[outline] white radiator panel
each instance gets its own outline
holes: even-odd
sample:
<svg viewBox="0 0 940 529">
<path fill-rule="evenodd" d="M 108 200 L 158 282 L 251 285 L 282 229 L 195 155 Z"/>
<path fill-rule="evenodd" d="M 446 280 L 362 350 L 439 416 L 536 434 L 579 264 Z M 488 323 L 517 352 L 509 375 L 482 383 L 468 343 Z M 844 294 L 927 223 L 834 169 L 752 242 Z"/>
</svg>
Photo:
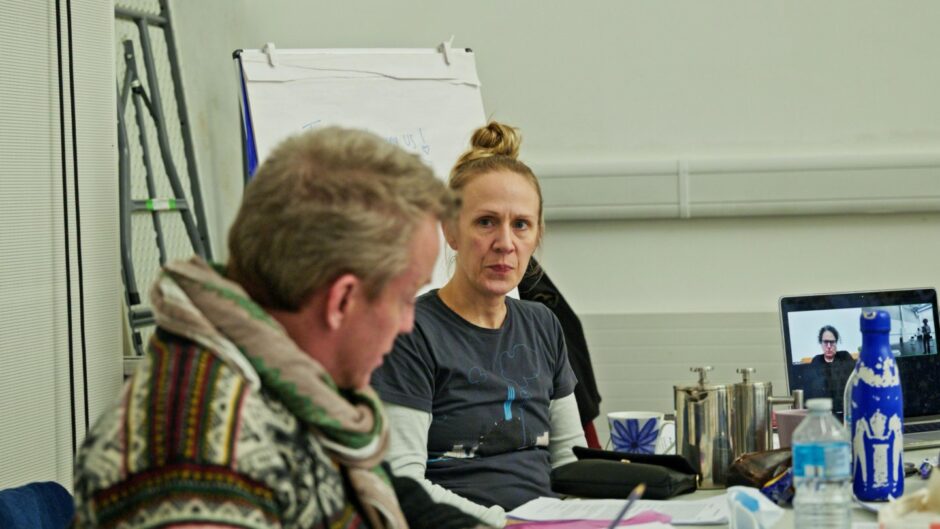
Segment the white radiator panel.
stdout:
<svg viewBox="0 0 940 529">
<path fill-rule="evenodd" d="M 667 314 L 583 314 L 579 316 L 584 328 L 601 397 L 601 414 L 595 421 L 599 439 L 604 446 L 610 437 L 606 414 L 615 411 L 656 411 L 671 413 L 674 409 L 673 386 L 694 384 L 698 375 L 689 371 L 689 367 L 709 365 L 715 367 L 708 377 L 712 383 L 731 383 L 741 380 L 735 369 L 743 367 L 757 368 L 753 380 L 772 382 L 775 394 L 782 395 L 786 392 L 783 350 L 778 315 L 774 313 L 691 313 Z"/>
<path fill-rule="evenodd" d="M 93 420 L 105 405 L 116 397 L 121 384 L 120 283 L 118 263 L 114 72 L 110 54 L 113 35 L 113 5 L 109 2 L 76 2 L 72 7 L 72 56 L 75 83 L 68 79 L 69 62 L 65 2 L 61 2 L 62 57 L 66 139 L 64 153 L 60 138 L 60 109 L 55 2 L 0 1 L 0 61 L 5 67 L 0 79 L 0 165 L 3 169 L 0 197 L 0 316 L 3 326 L 0 332 L 0 489 L 33 481 L 54 480 L 70 488 L 72 480 L 72 404 L 75 410 L 75 443 L 80 443 L 85 432 L 83 371 L 87 368 L 89 420 Z M 74 186 L 70 84 L 74 84 L 75 112 L 79 189 Z M 82 363 L 82 322 L 84 326 L 87 366 Z M 69 312 L 71 307 L 72 367 L 69 358 Z M 66 257 L 70 262 L 71 281 L 66 280 Z M 66 161 L 64 190 L 62 159 Z M 79 216 L 81 223 L 81 245 L 78 236 Z"/>
</svg>

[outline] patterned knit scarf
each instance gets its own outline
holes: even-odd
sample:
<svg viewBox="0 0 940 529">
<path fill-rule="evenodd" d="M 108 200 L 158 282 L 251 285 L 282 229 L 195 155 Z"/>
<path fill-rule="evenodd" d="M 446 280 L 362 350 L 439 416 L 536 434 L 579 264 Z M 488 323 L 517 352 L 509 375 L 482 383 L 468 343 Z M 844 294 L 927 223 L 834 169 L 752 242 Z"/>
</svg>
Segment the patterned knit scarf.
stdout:
<svg viewBox="0 0 940 529">
<path fill-rule="evenodd" d="M 238 284 L 224 278 L 197 256 L 190 260 L 168 263 L 151 291 L 151 298 L 158 325 L 170 332 L 186 337 L 207 348 L 248 379 L 255 389 L 265 386 L 316 436 L 333 460 L 347 469 L 351 484 L 373 528 L 406 529 L 407 525 L 387 475 L 380 466 L 388 444 L 388 430 L 378 398 L 371 388 L 340 393 L 333 380 L 320 364 L 298 348 L 278 323 L 250 298 Z"/>
</svg>

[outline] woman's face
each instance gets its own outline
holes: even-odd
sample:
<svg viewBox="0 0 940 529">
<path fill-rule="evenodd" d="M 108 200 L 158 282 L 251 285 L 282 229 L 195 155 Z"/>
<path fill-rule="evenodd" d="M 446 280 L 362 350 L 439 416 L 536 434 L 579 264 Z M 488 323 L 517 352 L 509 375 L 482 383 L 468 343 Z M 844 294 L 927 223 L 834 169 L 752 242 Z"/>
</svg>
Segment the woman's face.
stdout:
<svg viewBox="0 0 940 529">
<path fill-rule="evenodd" d="M 504 296 L 519 284 L 526 270 L 530 258 L 539 243 L 539 198 L 535 188 L 527 178 L 514 172 L 501 170 L 477 175 L 462 190 L 462 206 L 457 219 L 444 229 L 449 246 L 457 252 L 455 279 L 466 284 L 485 296 Z"/>
<path fill-rule="evenodd" d="M 827 330 L 822 333 L 821 342 L 822 351 L 824 356 L 827 361 L 831 361 L 836 354 L 836 348 L 837 340 L 835 336 L 832 332 Z"/>
</svg>

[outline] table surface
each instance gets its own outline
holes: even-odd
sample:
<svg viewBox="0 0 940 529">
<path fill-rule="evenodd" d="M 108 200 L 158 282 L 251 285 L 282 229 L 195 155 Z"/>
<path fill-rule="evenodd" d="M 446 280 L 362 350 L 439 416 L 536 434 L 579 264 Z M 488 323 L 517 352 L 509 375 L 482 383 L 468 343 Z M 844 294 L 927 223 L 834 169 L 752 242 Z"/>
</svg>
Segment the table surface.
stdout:
<svg viewBox="0 0 940 529">
<path fill-rule="evenodd" d="M 905 461 L 918 464 L 926 458 L 932 458 L 937 456 L 937 449 L 928 449 L 907 452 L 903 453 Z M 877 521 L 877 515 L 854 504 L 852 511 L 852 523 L 863 522 L 873 523 Z M 699 490 L 694 493 L 680 496 L 674 499 L 690 500 L 701 499 L 723 494 L 725 489 Z M 794 528 L 793 508 L 786 508 L 782 519 L 775 525 L 773 529 L 789 529 Z M 905 479 L 905 494 L 924 487 L 925 481 L 916 476 L 911 476 Z M 677 526 L 684 528 L 709 528 L 714 529 L 728 526 L 724 524 L 707 526 L 697 525 L 691 526 Z"/>
</svg>

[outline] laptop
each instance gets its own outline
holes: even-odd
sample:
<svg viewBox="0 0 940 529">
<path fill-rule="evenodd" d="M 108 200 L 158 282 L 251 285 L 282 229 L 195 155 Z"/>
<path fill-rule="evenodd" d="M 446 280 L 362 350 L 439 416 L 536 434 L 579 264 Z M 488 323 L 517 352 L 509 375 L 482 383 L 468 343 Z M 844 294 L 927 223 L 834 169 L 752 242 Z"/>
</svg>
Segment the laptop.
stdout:
<svg viewBox="0 0 940 529">
<path fill-rule="evenodd" d="M 780 301 L 780 313 L 783 338 L 788 390 L 803 389 L 805 398 L 830 397 L 833 401 L 833 412 L 841 419 L 843 415 L 843 397 L 846 380 L 854 367 L 862 342 L 859 321 L 862 311 L 883 310 L 890 314 L 892 322 L 889 340 L 899 368 L 904 402 L 904 448 L 910 450 L 940 446 L 940 357 L 937 346 L 937 331 L 940 327 L 936 290 L 924 288 L 918 289 L 820 294 L 783 297 Z M 825 366 L 827 357 L 833 361 Z"/>
</svg>

